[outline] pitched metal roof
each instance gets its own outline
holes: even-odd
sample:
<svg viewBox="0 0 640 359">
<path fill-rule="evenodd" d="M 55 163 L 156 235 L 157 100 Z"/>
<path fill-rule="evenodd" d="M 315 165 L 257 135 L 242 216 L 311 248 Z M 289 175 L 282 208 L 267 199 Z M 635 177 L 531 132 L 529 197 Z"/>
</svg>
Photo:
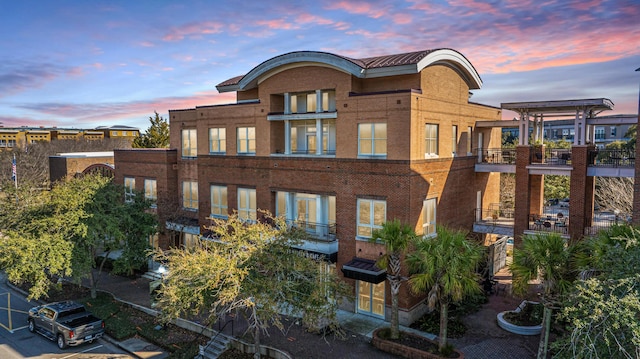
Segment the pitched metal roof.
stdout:
<svg viewBox="0 0 640 359">
<path fill-rule="evenodd" d="M 263 62 L 244 75 L 236 76 L 217 85 L 217 89 L 221 92 L 244 90 L 257 86 L 258 78 L 272 74 L 276 68 L 283 66 L 303 65 L 314 62 L 332 66 L 359 78 L 369 78 L 417 73 L 426 67 L 435 64 L 443 64 L 455 68 L 468 83 L 471 89 L 477 89 L 481 87 L 482 81 L 472 64 L 460 53 L 452 49 L 443 48 L 439 49 L 425 50 L 412 52 L 355 59 L 325 52 L 311 51 L 298 51 L 277 56 Z"/>
</svg>

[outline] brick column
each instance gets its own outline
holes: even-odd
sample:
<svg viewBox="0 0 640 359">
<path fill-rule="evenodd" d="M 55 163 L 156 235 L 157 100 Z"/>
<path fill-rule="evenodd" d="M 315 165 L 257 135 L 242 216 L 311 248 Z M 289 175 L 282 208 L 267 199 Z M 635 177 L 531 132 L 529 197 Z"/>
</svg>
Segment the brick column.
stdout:
<svg viewBox="0 0 640 359">
<path fill-rule="evenodd" d="M 593 207 L 595 182 L 593 177 L 587 177 L 588 155 L 589 151 L 596 148 L 592 145 L 587 146 L 583 145 L 574 145 L 572 148 L 572 166 L 573 168 L 570 179 L 570 196 L 569 219 L 569 234 L 572 242 L 576 242 L 584 237 L 584 228 L 591 224 L 592 213 Z"/>
<path fill-rule="evenodd" d="M 514 225 L 514 243 L 515 247 L 520 247 L 522 242 L 522 236 L 527 228 L 528 230 L 529 221 L 530 199 L 530 177 L 527 168 L 528 167 L 531 154 L 531 147 L 524 145 L 522 146 L 517 146 L 516 151 L 515 191 Z"/>
</svg>

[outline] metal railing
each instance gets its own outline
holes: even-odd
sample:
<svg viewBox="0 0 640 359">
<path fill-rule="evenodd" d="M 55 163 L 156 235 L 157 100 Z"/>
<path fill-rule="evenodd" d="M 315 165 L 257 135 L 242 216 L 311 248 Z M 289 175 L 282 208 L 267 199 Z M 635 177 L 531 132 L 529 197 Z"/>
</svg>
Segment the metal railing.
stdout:
<svg viewBox="0 0 640 359">
<path fill-rule="evenodd" d="M 541 147 L 532 146 L 532 150 L 530 153 L 530 163 L 533 164 L 556 165 L 571 165 L 571 158 L 572 156 L 571 149 L 565 148 L 544 148 L 544 152 Z"/>
<path fill-rule="evenodd" d="M 588 162 L 590 166 L 613 167 L 635 167 L 635 149 L 596 149 L 594 150 L 590 150 L 588 154 Z"/>
<path fill-rule="evenodd" d="M 529 224 L 528 229 L 533 231 L 542 232 L 554 232 L 564 234 L 568 234 L 568 229 L 569 223 L 568 214 L 561 212 L 556 212 L 558 213 L 540 215 L 534 214 L 529 214 Z"/>
<path fill-rule="evenodd" d="M 319 223 L 296 220 L 287 220 L 286 222 L 289 226 L 305 230 L 312 238 L 322 241 L 335 241 L 336 237 L 336 223 Z"/>
<path fill-rule="evenodd" d="M 489 148 L 487 149 L 476 149 L 475 152 L 479 159 L 479 163 L 500 164 L 516 164 L 516 148 Z M 478 153 L 480 154 L 478 157 Z"/>
</svg>

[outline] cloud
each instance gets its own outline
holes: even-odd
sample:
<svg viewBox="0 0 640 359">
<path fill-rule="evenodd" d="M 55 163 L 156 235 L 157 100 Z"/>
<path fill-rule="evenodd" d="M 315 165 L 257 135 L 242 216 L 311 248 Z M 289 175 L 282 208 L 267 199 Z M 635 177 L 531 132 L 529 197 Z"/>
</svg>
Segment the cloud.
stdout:
<svg viewBox="0 0 640 359">
<path fill-rule="evenodd" d="M 377 19 L 382 17 L 387 14 L 388 6 L 382 6 L 381 4 L 373 2 L 357 1 L 339 1 L 331 4 L 326 7 L 326 9 L 331 10 L 342 10 L 346 12 L 351 14 L 364 15 L 371 18 Z"/>
<path fill-rule="evenodd" d="M 223 23 L 211 21 L 203 21 L 201 22 L 196 22 L 188 23 L 178 27 L 171 28 L 162 38 L 163 41 L 171 42 L 183 40 L 185 38 L 200 38 L 204 35 L 216 34 L 222 32 L 225 26 Z"/>
<path fill-rule="evenodd" d="M 71 67 L 50 63 L 45 63 L 0 61 L 0 97 L 14 94 L 35 88 L 38 88 L 60 76 L 77 74 L 81 74 L 81 69 L 76 67 Z"/>
</svg>

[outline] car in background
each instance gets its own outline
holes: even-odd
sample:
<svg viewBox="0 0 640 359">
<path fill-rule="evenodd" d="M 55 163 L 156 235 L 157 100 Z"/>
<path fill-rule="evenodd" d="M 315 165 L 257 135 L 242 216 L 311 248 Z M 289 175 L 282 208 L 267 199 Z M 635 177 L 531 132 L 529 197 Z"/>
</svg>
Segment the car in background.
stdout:
<svg viewBox="0 0 640 359">
<path fill-rule="evenodd" d="M 103 336 L 105 331 L 104 321 L 98 318 L 91 313 L 81 304 L 71 301 L 65 301 L 41 305 L 30 309 L 28 313 L 28 328 L 30 332 L 40 334 L 49 339 L 56 342 L 59 348 L 63 349 L 69 346 L 75 346 L 87 342 L 91 342 Z"/>
</svg>

